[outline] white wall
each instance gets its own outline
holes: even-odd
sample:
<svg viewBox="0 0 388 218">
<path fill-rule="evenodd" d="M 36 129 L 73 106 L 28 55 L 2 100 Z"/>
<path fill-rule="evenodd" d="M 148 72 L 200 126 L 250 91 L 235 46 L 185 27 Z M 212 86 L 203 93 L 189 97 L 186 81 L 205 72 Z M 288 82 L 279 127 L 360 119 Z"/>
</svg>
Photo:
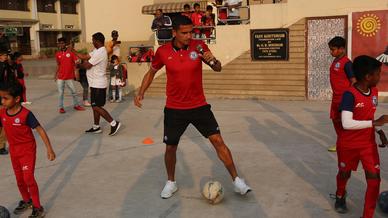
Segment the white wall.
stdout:
<svg viewBox="0 0 388 218">
<path fill-rule="evenodd" d="M 91 42 L 91 36 L 96 32 L 102 32 L 108 40 L 110 38 L 110 34 L 113 29 L 119 30 L 120 39 L 123 41 L 148 41 L 152 33 L 150 28 L 153 18 L 151 15 L 143 15 L 141 12 L 142 6 L 146 5 L 153 4 L 153 0 L 113 0 L 109 1 L 103 0 L 85 0 L 85 18 L 86 38 L 87 42 Z"/>
<path fill-rule="evenodd" d="M 251 22 L 249 25 L 235 26 L 217 26 L 217 44 L 209 46 L 224 65 L 251 48 L 249 36 L 250 29 L 262 29 L 288 27 L 295 23 L 301 19 L 307 17 L 332 16 L 347 15 L 353 12 L 372 10 L 381 10 L 388 9 L 388 0 L 303 0 L 289 0 L 288 3 L 280 4 L 271 4 L 251 5 Z"/>
</svg>

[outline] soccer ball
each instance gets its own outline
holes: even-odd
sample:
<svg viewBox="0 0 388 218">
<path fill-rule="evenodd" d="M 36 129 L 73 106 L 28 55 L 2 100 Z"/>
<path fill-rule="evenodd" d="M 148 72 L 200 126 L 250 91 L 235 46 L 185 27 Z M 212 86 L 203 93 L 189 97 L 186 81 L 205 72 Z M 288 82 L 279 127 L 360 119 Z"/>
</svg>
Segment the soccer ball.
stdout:
<svg viewBox="0 0 388 218">
<path fill-rule="evenodd" d="M 10 218 L 10 214 L 8 210 L 6 210 L 8 209 L 2 206 L 0 206 L 0 218 Z"/>
<path fill-rule="evenodd" d="M 378 204 L 382 212 L 387 213 L 388 213 L 388 191 L 386 191 L 382 192 L 379 196 L 378 200 Z"/>
<path fill-rule="evenodd" d="M 224 197 L 224 193 L 223 188 L 220 182 L 216 181 L 208 181 L 204 186 L 202 192 L 202 194 L 207 200 L 210 204 L 216 204 L 220 202 L 223 198 Z"/>
</svg>

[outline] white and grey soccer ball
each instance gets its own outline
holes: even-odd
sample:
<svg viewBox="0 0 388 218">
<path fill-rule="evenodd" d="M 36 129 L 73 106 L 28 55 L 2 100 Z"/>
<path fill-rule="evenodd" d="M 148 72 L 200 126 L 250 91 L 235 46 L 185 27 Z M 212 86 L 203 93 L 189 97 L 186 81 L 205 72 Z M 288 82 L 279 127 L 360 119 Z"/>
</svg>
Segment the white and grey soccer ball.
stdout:
<svg viewBox="0 0 388 218">
<path fill-rule="evenodd" d="M 205 198 L 211 204 L 216 204 L 222 201 L 222 200 L 224 196 L 224 191 L 222 186 L 220 182 L 216 181 L 208 181 L 204 186 L 202 190 L 202 194 Z"/>
</svg>

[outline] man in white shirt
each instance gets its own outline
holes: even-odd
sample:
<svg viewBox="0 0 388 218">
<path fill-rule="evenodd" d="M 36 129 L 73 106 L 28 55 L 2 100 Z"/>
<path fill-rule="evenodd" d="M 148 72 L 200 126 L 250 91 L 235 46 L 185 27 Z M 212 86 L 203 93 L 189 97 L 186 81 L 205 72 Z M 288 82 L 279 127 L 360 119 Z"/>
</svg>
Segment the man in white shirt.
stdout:
<svg viewBox="0 0 388 218">
<path fill-rule="evenodd" d="M 241 24 L 241 21 L 239 20 L 234 20 L 236 19 L 240 19 L 240 10 L 239 12 L 241 5 L 242 7 L 242 0 L 225 0 L 225 6 L 228 7 L 228 15 L 227 19 L 235 19 L 227 22 L 229 24 Z"/>
<path fill-rule="evenodd" d="M 108 135 L 112 136 L 116 134 L 121 126 L 121 123 L 113 119 L 109 113 L 103 108 L 106 102 L 106 94 L 107 82 L 106 71 L 108 62 L 108 58 L 107 51 L 104 45 L 105 41 L 105 38 L 103 34 L 97 31 L 92 37 L 93 44 L 95 48 L 93 51 L 88 54 L 81 54 L 74 51 L 78 57 L 84 61 L 82 64 L 81 68 L 87 69 L 87 73 L 86 73 L 90 89 L 91 101 L 92 108 L 93 110 L 94 124 L 91 129 L 84 131 L 87 133 L 101 133 L 102 131 L 99 125 L 101 115 L 111 126 L 111 131 Z"/>
</svg>

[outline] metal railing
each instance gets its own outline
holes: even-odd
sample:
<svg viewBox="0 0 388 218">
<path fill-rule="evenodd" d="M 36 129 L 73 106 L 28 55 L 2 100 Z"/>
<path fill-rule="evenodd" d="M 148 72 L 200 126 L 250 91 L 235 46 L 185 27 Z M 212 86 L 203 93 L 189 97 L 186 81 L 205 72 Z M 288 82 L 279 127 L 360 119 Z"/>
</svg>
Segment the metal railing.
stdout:
<svg viewBox="0 0 388 218">
<path fill-rule="evenodd" d="M 225 25 L 229 24 L 233 22 L 238 22 L 242 23 L 244 22 L 249 23 L 250 21 L 250 7 L 248 6 L 241 6 L 236 8 L 235 10 L 240 10 L 240 14 L 239 18 L 234 18 L 236 17 L 229 18 L 229 11 L 227 6 L 216 6 L 217 8 L 217 15 L 218 15 L 217 19 L 219 23 L 223 23 Z M 227 14 L 227 18 L 225 19 L 219 18 L 220 10 L 225 10 Z M 246 10 L 246 18 L 242 18 L 241 15 L 242 10 L 240 9 Z"/>
<path fill-rule="evenodd" d="M 159 44 L 164 44 L 172 40 L 173 39 L 172 32 L 172 27 L 163 27 L 165 28 L 156 29 L 152 30 L 155 32 L 155 37 Z M 170 37 L 164 38 L 160 38 L 159 36 L 161 31 L 166 32 L 171 32 Z"/>
</svg>

